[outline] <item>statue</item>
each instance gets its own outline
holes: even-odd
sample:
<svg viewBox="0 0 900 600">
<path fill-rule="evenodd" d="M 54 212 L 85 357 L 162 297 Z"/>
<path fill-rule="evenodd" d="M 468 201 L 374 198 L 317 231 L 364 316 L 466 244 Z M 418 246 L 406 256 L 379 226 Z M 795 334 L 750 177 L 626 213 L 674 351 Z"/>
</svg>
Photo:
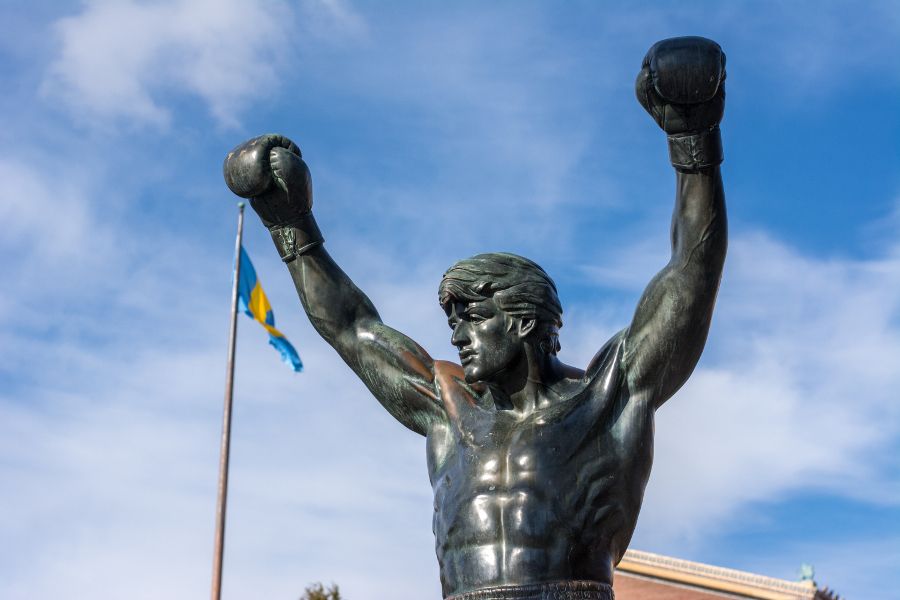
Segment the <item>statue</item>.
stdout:
<svg viewBox="0 0 900 600">
<path fill-rule="evenodd" d="M 457 262 L 443 276 L 438 293 L 461 364 L 435 360 L 411 339 L 383 323 L 373 305 L 329 256 L 312 213 L 311 176 L 297 146 L 285 137 L 267 134 L 238 146 L 225 159 L 226 184 L 250 203 L 270 232 L 314 327 L 400 423 L 427 439 L 427 463 L 434 494 L 433 529 L 444 597 L 452 600 L 611 599 L 613 570 L 625 551 L 633 533 L 651 467 L 655 410 L 681 387 L 696 366 L 706 340 L 726 252 L 727 226 L 720 169 L 722 154 L 719 126 L 724 108 L 725 57 L 717 43 L 697 36 L 662 40 L 649 49 L 636 82 L 637 99 L 667 134 L 671 159 L 676 171 L 676 201 L 672 229 L 672 259 L 647 286 L 630 325 L 607 342 L 584 370 L 563 364 L 557 357 L 562 310 L 553 281 L 535 262 L 508 253 L 483 254 Z"/>
</svg>

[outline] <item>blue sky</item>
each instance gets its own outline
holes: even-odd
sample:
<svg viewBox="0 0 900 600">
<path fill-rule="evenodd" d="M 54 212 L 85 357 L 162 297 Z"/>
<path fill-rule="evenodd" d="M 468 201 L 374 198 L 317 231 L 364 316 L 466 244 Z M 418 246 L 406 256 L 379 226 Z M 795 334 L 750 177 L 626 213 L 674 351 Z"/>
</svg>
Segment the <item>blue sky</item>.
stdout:
<svg viewBox="0 0 900 600">
<path fill-rule="evenodd" d="M 0 242 L 7 291 L 0 296 L 0 598 L 196 598 L 208 593 L 236 208 L 220 174 L 224 153 L 248 137 L 275 130 L 303 147 L 316 186 L 316 213 L 332 254 L 371 297 L 387 323 L 411 335 L 439 358 L 455 357 L 435 295 L 441 272 L 455 260 L 483 251 L 514 251 L 536 260 L 557 280 L 565 311 L 562 359 L 582 366 L 611 334 L 626 324 L 645 283 L 666 262 L 674 183 L 663 135 L 634 99 L 632 85 L 647 47 L 666 36 L 703 35 L 718 40 L 728 55 L 724 175 L 730 215 L 731 247 L 709 344 L 695 376 L 658 415 L 656 460 L 633 547 L 791 579 L 809 562 L 820 581 L 852 599 L 896 598 L 900 575 L 900 73 L 900 11 L 895 3 L 765 2 L 602 3 L 598 2 L 399 3 L 401 2 L 94 1 L 4 5 L 0 28 L 0 148 Z M 246 319 L 240 323 L 225 598 L 294 598 L 312 581 L 338 582 L 350 599 L 439 597 L 423 441 L 390 419 L 310 328 L 265 231 L 250 214 L 245 240 L 282 330 L 301 352 L 307 371 L 296 376 L 280 363 L 262 330 Z"/>
</svg>

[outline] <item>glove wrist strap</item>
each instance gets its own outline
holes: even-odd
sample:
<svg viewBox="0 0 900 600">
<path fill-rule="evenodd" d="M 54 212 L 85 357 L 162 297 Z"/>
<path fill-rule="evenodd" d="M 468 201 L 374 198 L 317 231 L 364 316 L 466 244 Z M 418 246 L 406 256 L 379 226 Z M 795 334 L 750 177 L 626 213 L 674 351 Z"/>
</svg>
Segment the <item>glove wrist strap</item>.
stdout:
<svg viewBox="0 0 900 600">
<path fill-rule="evenodd" d="M 723 154 L 720 130 L 717 125 L 707 130 L 696 133 L 674 134 L 668 136 L 670 160 L 677 170 L 688 172 L 696 172 L 702 169 L 717 166 L 723 161 Z"/>
<path fill-rule="evenodd" d="M 289 263 L 315 247 L 323 244 L 324 240 L 312 213 L 308 213 L 287 224 L 277 225 L 270 228 L 270 232 L 280 256 L 285 263 Z"/>
</svg>

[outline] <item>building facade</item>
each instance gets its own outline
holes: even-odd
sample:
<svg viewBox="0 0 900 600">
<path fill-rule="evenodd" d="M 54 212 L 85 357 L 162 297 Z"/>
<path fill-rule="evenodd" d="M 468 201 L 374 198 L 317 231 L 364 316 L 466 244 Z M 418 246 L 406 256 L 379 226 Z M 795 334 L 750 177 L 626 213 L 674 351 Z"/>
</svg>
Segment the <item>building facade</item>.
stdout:
<svg viewBox="0 0 900 600">
<path fill-rule="evenodd" d="M 839 600 L 838 596 L 827 589 L 820 589 L 813 580 L 791 581 L 634 550 L 628 550 L 617 568 L 614 581 L 615 600 L 719 600 L 723 598 L 740 599 L 783 600 Z"/>
</svg>

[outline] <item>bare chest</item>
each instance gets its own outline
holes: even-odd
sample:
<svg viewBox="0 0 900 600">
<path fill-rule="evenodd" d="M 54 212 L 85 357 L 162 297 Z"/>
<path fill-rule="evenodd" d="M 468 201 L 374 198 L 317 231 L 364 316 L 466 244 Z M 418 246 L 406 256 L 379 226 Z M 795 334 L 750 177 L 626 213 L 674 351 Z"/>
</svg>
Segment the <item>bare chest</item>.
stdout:
<svg viewBox="0 0 900 600">
<path fill-rule="evenodd" d="M 540 492 L 541 488 L 553 488 L 556 483 L 579 476 L 579 471 L 614 468 L 616 448 L 614 443 L 603 444 L 603 424 L 578 418 L 579 414 L 555 415 L 536 414 L 522 419 L 498 410 L 495 414 L 476 414 L 429 437 L 429 466 L 432 483 L 436 487 L 463 487 L 470 493 L 514 493 L 523 491 Z"/>
</svg>

